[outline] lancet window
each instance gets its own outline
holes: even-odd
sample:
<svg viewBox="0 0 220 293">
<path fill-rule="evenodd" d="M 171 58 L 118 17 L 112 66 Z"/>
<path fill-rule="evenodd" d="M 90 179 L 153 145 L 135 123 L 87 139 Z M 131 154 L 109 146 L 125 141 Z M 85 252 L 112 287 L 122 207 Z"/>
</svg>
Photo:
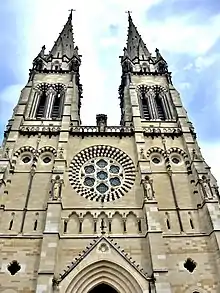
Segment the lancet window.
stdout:
<svg viewBox="0 0 220 293">
<path fill-rule="evenodd" d="M 30 117 L 33 117 L 37 119 L 56 119 L 61 117 L 63 104 L 65 88 L 62 84 L 56 84 L 52 85 L 48 84 L 40 84 L 37 88 L 34 97 L 34 99 L 30 115 Z"/>
<path fill-rule="evenodd" d="M 167 98 L 167 94 L 163 88 L 159 86 L 155 86 L 151 87 L 143 85 L 139 87 L 140 96 L 141 100 L 141 106 L 142 118 L 146 119 L 147 120 L 169 120 L 173 118 Z"/>
</svg>

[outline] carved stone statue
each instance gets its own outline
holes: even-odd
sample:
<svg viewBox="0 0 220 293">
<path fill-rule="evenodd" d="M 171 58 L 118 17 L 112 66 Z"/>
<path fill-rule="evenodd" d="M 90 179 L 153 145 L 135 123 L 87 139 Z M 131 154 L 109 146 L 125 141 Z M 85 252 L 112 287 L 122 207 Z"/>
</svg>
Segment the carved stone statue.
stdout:
<svg viewBox="0 0 220 293">
<path fill-rule="evenodd" d="M 4 158 L 9 158 L 9 150 L 8 146 L 5 150 L 4 154 Z"/>
<path fill-rule="evenodd" d="M 64 154 L 63 150 L 65 150 L 61 147 L 60 146 L 58 153 L 58 157 L 59 159 L 63 159 L 64 158 L 63 154 Z"/>
<path fill-rule="evenodd" d="M 140 150 L 140 159 L 146 159 L 145 152 L 144 154 L 144 149 L 142 147 Z"/>
<path fill-rule="evenodd" d="M 153 200 L 154 196 L 153 183 L 153 179 L 150 179 L 149 176 L 145 176 L 145 177 L 142 181 L 142 182 L 144 189 L 144 196 L 149 200 Z"/>
<path fill-rule="evenodd" d="M 216 185 L 213 186 L 216 196 L 219 197 L 220 197 L 219 190 L 218 186 Z"/>
<path fill-rule="evenodd" d="M 52 180 L 52 185 L 51 196 L 52 200 L 59 200 L 57 199 L 61 198 L 61 190 L 63 182 L 63 180 L 61 179 L 59 175 L 58 174 L 55 178 L 55 179 Z"/>
<path fill-rule="evenodd" d="M 212 199 L 213 197 L 213 195 L 210 184 L 210 180 L 208 179 L 204 176 L 201 177 L 203 178 L 199 180 L 200 183 L 202 187 L 203 195 L 204 193 L 204 198 Z"/>
</svg>

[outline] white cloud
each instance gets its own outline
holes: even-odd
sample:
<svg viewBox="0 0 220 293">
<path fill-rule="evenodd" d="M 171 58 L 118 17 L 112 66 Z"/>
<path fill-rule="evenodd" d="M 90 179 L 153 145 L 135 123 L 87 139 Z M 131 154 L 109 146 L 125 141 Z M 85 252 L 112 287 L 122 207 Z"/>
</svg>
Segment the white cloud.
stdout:
<svg viewBox="0 0 220 293">
<path fill-rule="evenodd" d="M 218 28 L 220 25 L 220 14 L 212 17 L 204 23 L 205 22 L 199 23 L 192 22 L 193 13 L 181 16 L 171 16 L 161 22 L 153 22 L 146 26 L 145 36 L 162 49 L 166 50 L 170 52 L 183 53 L 194 55 L 194 56 L 204 54 L 213 46 L 220 36 L 220 32 Z"/>
<path fill-rule="evenodd" d="M 215 143 L 204 142 L 200 142 L 201 149 L 203 156 L 205 159 L 207 163 L 211 168 L 211 171 L 219 183 L 220 181 L 220 167 L 219 169 L 220 163 L 220 158 L 219 154 L 220 146 L 220 140 Z"/>
</svg>

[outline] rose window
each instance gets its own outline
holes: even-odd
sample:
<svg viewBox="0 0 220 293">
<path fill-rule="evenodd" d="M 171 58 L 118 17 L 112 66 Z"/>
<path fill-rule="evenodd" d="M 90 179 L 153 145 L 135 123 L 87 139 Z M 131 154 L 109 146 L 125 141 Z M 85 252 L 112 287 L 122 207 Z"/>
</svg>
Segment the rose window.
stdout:
<svg viewBox="0 0 220 293">
<path fill-rule="evenodd" d="M 93 146 L 82 151 L 74 157 L 70 165 L 70 171 L 69 175 L 70 181 L 73 187 L 78 193 L 86 198 L 97 201 L 110 201 L 121 197 L 130 189 L 134 182 L 135 176 L 135 171 L 133 161 L 125 153 L 118 149 L 108 146 Z"/>
</svg>

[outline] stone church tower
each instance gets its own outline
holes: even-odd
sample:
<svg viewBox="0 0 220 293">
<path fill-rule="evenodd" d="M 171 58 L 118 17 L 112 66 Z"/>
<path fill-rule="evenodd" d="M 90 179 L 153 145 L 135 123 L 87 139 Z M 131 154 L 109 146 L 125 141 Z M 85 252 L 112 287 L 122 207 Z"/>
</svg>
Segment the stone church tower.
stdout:
<svg viewBox="0 0 220 293">
<path fill-rule="evenodd" d="M 34 60 L 27 84 L 23 89 L 16 107 L 6 129 L 0 157 L 0 293 L 96 293 L 100 292 L 111 293 L 220 293 L 220 223 L 219 194 L 216 182 L 200 151 L 196 138 L 196 133 L 182 105 L 179 94 L 173 86 L 168 66 L 157 48 L 154 58 L 147 48 L 133 23 L 130 14 L 127 45 L 121 58 L 122 74 L 119 92 L 121 115 L 121 126 L 107 126 L 107 115 L 98 114 L 96 126 L 82 126 L 80 116 L 80 110 L 82 94 L 79 71 L 81 59 L 73 39 L 72 13 L 49 54 L 45 54 L 45 46 Z"/>
</svg>

